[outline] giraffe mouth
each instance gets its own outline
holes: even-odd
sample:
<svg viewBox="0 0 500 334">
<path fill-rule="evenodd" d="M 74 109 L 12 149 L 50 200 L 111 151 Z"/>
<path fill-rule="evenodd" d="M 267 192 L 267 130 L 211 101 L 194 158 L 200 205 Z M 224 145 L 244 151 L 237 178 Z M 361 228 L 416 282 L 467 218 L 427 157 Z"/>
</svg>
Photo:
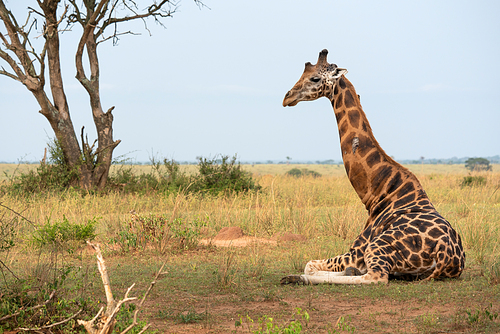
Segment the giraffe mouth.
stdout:
<svg viewBox="0 0 500 334">
<path fill-rule="evenodd" d="M 283 101 L 283 107 L 290 106 L 294 106 L 298 104 L 299 100 L 292 95 L 291 91 L 289 91 L 285 96 L 284 100 Z"/>
<path fill-rule="evenodd" d="M 297 100 L 293 100 L 295 101 L 288 102 L 288 103 L 284 101 L 283 104 L 284 107 L 288 107 L 287 106 L 291 107 L 297 105 L 299 101 Z"/>
</svg>

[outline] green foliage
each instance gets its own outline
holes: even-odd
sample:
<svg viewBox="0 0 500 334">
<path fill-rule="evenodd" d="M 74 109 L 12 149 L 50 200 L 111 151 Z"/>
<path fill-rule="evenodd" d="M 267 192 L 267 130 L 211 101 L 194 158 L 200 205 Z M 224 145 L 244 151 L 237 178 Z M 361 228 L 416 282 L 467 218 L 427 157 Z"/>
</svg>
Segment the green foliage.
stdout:
<svg viewBox="0 0 500 334">
<path fill-rule="evenodd" d="M 356 329 L 351 323 L 351 317 L 349 314 L 347 317 L 341 316 L 338 320 L 335 326 L 332 331 L 328 331 L 328 333 L 333 333 L 331 334 L 338 333 L 342 333 L 346 332 L 351 333 L 355 333 Z"/>
<path fill-rule="evenodd" d="M 177 191 L 188 186 L 190 179 L 185 173 L 181 171 L 178 163 L 173 160 L 165 159 L 161 162 L 152 157 L 151 161 L 152 167 L 152 172 L 136 175 L 133 171 L 131 166 L 121 165 L 119 169 L 108 178 L 108 189 L 114 189 L 126 193 L 137 193 L 146 194 L 153 191 L 167 192 L 170 191 Z"/>
<path fill-rule="evenodd" d="M 321 177 L 321 174 L 317 172 L 303 168 L 304 169 L 293 168 L 284 174 L 295 177 L 308 176 L 317 177 Z"/>
<path fill-rule="evenodd" d="M 14 247 L 18 229 L 17 227 L 18 223 L 18 218 L 16 217 L 9 219 L 3 214 L 0 218 L 0 252 L 9 250 L 10 248 Z"/>
<path fill-rule="evenodd" d="M 51 263 L 37 263 L 34 270 L 24 278 L 17 278 L 8 282 L 1 288 L 0 309 L 0 318 L 7 316 L 4 320 L 0 322 L 0 334 L 5 330 L 13 330 L 19 327 L 35 328 L 58 322 L 71 316 L 79 310 L 84 312 L 80 315 L 97 313 L 94 302 L 90 296 L 78 295 L 73 294 L 74 291 L 83 291 L 83 276 L 88 273 L 80 268 L 69 266 L 57 269 L 52 261 Z M 71 332 L 76 322 L 71 321 L 51 329 L 55 332 L 62 332 L 67 333 Z"/>
<path fill-rule="evenodd" d="M 192 177 L 190 185 L 185 189 L 191 192 L 198 192 L 212 194 L 239 192 L 245 192 L 253 190 L 260 190 L 260 186 L 256 185 L 250 173 L 243 170 L 239 162 L 236 164 L 236 156 L 230 159 L 228 156 L 222 156 L 209 159 L 198 156 L 198 174 Z"/>
<path fill-rule="evenodd" d="M 162 309 L 158 311 L 157 316 L 160 319 L 167 319 L 172 320 L 178 323 L 187 324 L 198 323 L 202 321 L 206 321 L 210 315 L 207 310 L 204 312 L 197 313 L 195 309 L 191 306 L 188 310 L 185 309 L 181 311 L 174 311 L 166 309 Z"/>
<path fill-rule="evenodd" d="M 43 161 L 37 168 L 36 171 L 32 170 L 22 173 L 17 176 L 7 176 L 11 181 L 0 189 L 0 193 L 7 193 L 19 196 L 24 196 L 35 193 L 58 192 L 64 191 L 74 185 L 79 177 L 78 171 L 69 167 L 64 160 L 63 151 L 58 141 L 54 139 L 48 146 L 49 155 L 47 163 Z"/>
<path fill-rule="evenodd" d="M 109 174 L 106 188 L 102 192 L 116 191 L 127 193 L 148 194 L 152 192 L 177 192 L 198 193 L 214 195 L 254 191 L 262 189 L 254 180 L 249 172 L 244 171 L 235 156 L 231 158 L 221 155 L 211 159 L 198 157 L 198 173 L 188 176 L 174 159 L 167 159 L 159 160 L 151 157 L 152 171 L 148 173 L 136 174 L 130 165 L 122 165 L 113 173 Z M 7 176 L 10 181 L 0 188 L 0 193 L 7 193 L 18 196 L 26 196 L 32 194 L 55 192 L 62 192 L 77 185 L 79 175 L 77 167 L 71 168 L 66 164 L 61 146 L 58 141 L 54 141 L 48 144 L 49 157 L 47 162 L 43 161 L 36 169 L 23 172 L 19 175 Z"/>
<path fill-rule="evenodd" d="M 303 327 L 301 320 L 305 321 L 306 327 L 309 321 L 309 315 L 306 310 L 303 313 L 301 308 L 297 308 L 295 314 L 299 320 L 292 320 L 289 324 L 285 326 L 281 326 L 275 323 L 273 318 L 266 315 L 259 318 L 257 326 L 257 329 L 252 328 L 252 333 L 257 334 L 295 334 L 302 333 Z M 235 323 L 236 326 L 243 326 L 244 323 L 247 322 L 252 325 L 254 324 L 254 320 L 249 316 L 247 315 L 245 320 L 240 315 L 240 320 Z"/>
<path fill-rule="evenodd" d="M 133 323 L 134 315 L 135 311 L 137 307 L 134 303 L 123 304 L 116 316 L 115 332 L 120 333 L 123 331 Z M 135 326 L 127 332 L 132 334 L 139 333 L 147 325 L 147 321 L 142 320 L 138 320 L 136 326 Z M 150 331 L 147 332 L 150 333 Z"/>
<path fill-rule="evenodd" d="M 162 163 L 153 158 L 151 162 L 153 171 L 150 173 L 138 175 L 134 174 L 131 166 L 123 166 L 109 178 L 109 187 L 127 193 L 148 193 L 152 191 L 167 192 L 175 192 L 198 193 L 216 195 L 222 193 L 226 194 L 236 192 L 258 191 L 262 188 L 255 183 L 250 173 L 243 170 L 240 164 L 236 162 L 236 156 L 230 159 L 228 156 L 221 156 L 210 159 L 198 157 L 198 173 L 192 175 L 188 175 L 182 171 L 179 164 L 175 160 L 164 159 Z"/>
<path fill-rule="evenodd" d="M 96 237 L 95 228 L 98 222 L 98 218 L 93 218 L 83 225 L 71 223 L 65 216 L 62 221 L 53 223 L 51 223 L 49 218 L 46 223 L 40 228 L 34 232 L 31 242 L 36 247 L 41 249 L 46 247 L 55 251 L 66 251 L 71 254 L 76 248 L 86 242 L 86 240 L 92 240 Z"/>
<path fill-rule="evenodd" d="M 164 215 L 158 215 L 140 216 L 133 212 L 131 221 L 122 225 L 122 230 L 118 231 L 117 235 L 109 240 L 120 247 L 122 252 L 126 253 L 132 250 L 145 249 L 149 245 L 153 246 L 158 252 L 163 253 L 172 248 L 183 250 L 188 250 L 196 248 L 199 242 L 200 230 L 208 224 L 205 219 L 198 217 L 196 219 L 187 221 L 181 218 L 177 218 L 173 219 Z"/>
<path fill-rule="evenodd" d="M 490 171 L 492 170 L 492 166 L 490 165 L 490 161 L 484 158 L 469 158 L 466 162 L 465 167 L 471 171 Z"/>
<path fill-rule="evenodd" d="M 463 187 L 470 186 L 468 187 L 476 186 L 484 186 L 486 183 L 486 179 L 482 176 L 469 176 L 471 175 L 463 177 L 463 178 L 460 184 L 462 188 Z"/>
<path fill-rule="evenodd" d="M 193 323 L 197 323 L 207 318 L 207 314 L 206 312 L 198 313 L 192 308 L 185 313 L 182 312 L 177 315 L 177 318 L 180 323 L 186 324 Z"/>
<path fill-rule="evenodd" d="M 494 321 L 498 318 L 499 314 L 497 312 L 493 312 L 492 309 L 492 304 L 490 304 L 490 305 L 484 308 L 478 308 L 474 311 L 470 309 L 466 310 L 467 316 L 467 322 L 471 325 L 473 325 L 490 321 Z"/>
</svg>

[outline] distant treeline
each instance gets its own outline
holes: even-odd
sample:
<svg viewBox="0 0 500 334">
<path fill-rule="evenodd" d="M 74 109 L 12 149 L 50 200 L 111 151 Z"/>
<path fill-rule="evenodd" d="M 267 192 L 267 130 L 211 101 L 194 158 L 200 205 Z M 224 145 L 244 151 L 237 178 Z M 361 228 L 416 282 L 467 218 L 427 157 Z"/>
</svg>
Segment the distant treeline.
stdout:
<svg viewBox="0 0 500 334">
<path fill-rule="evenodd" d="M 240 161 L 241 164 L 310 164 L 333 165 L 343 164 L 342 160 L 336 160 L 332 159 L 324 160 L 300 160 L 296 161 L 292 159 L 287 160 L 276 160 L 254 161 Z M 460 158 L 454 157 L 447 159 L 410 159 L 402 160 L 392 157 L 401 164 L 465 164 L 470 157 L 466 157 Z M 150 161 L 147 162 L 121 161 L 117 165 L 152 165 Z M 500 164 L 500 155 L 496 155 L 489 157 L 483 157 L 493 164 Z M 38 164 L 40 161 L 32 161 L 12 162 L 0 161 L 0 164 L 10 164 L 14 163 L 29 164 Z M 196 159 L 192 161 L 177 161 L 175 162 L 181 165 L 195 165 L 199 163 Z"/>
</svg>

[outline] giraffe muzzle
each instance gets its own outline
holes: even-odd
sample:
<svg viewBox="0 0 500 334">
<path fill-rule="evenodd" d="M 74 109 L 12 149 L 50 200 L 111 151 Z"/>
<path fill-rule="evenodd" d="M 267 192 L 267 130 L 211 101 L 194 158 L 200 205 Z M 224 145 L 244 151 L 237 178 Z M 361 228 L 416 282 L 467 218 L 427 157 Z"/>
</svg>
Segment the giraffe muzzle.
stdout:
<svg viewBox="0 0 500 334">
<path fill-rule="evenodd" d="M 294 99 L 292 95 L 293 95 L 291 90 L 286 93 L 286 94 L 283 101 L 283 107 L 290 106 L 294 106 L 298 103 L 297 99 Z"/>
</svg>

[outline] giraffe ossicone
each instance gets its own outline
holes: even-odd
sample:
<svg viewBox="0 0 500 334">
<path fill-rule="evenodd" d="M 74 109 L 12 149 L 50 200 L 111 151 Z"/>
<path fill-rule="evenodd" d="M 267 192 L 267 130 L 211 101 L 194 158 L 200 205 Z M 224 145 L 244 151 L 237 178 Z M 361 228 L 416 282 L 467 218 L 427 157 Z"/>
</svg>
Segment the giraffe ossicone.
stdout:
<svg viewBox="0 0 500 334">
<path fill-rule="evenodd" d="M 387 283 L 390 276 L 397 276 L 428 280 L 444 278 L 456 278 L 460 276 L 465 266 L 465 256 L 460 237 L 448 221 L 439 214 L 432 204 L 416 176 L 385 153 L 376 140 L 353 85 L 345 76 L 347 70 L 327 62 L 327 49 L 321 51 L 316 66 L 306 62 L 304 71 L 300 79 L 285 96 L 282 106 L 294 106 L 302 101 L 311 101 L 326 96 L 331 102 L 336 117 L 340 139 L 342 156 L 347 175 L 352 185 L 368 212 L 368 219 L 363 230 L 355 240 L 347 253 L 328 259 L 308 261 L 303 275 L 290 275 L 282 278 L 281 284 L 318 284 L 322 283 L 339 284 L 364 284 L 381 282 Z"/>
</svg>

